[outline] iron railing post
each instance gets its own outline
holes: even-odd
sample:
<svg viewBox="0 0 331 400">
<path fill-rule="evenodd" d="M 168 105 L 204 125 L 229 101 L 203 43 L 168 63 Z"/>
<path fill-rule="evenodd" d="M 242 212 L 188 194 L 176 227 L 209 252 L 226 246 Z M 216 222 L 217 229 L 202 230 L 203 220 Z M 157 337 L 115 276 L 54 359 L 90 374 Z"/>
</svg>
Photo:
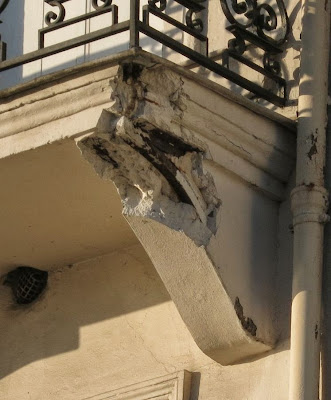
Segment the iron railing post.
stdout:
<svg viewBox="0 0 331 400">
<path fill-rule="evenodd" d="M 1 34 L 0 36 L 0 62 L 5 61 L 6 59 L 7 47 L 6 43 L 1 40 Z"/>
<path fill-rule="evenodd" d="M 130 0 L 130 42 L 129 47 L 132 48 L 139 47 L 139 18 L 140 0 Z"/>
</svg>

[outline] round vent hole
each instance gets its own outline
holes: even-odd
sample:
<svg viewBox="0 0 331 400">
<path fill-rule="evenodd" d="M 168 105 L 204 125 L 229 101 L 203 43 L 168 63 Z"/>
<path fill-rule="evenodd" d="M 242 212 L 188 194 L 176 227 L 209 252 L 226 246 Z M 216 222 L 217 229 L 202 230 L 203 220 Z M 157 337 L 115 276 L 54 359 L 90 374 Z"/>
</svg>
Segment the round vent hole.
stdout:
<svg viewBox="0 0 331 400">
<path fill-rule="evenodd" d="M 9 272 L 6 277 L 4 283 L 12 288 L 13 293 L 15 300 L 18 304 L 28 304 L 32 302 L 38 298 L 45 288 L 47 284 L 48 276 L 48 272 L 31 267 L 25 266 L 20 266 L 14 270 Z"/>
</svg>

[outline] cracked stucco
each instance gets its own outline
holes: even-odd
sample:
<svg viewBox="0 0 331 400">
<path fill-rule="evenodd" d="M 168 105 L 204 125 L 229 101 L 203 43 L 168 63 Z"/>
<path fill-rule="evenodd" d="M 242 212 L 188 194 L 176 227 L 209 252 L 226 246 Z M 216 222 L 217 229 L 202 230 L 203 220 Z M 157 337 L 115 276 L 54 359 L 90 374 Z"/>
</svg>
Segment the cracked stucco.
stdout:
<svg viewBox="0 0 331 400">
<path fill-rule="evenodd" d="M 215 154 L 212 143 L 190 126 L 189 122 L 200 121 L 201 114 L 192 114 L 191 96 L 195 95 L 186 80 L 163 68 L 141 66 L 131 63 L 122 66 L 112 84 L 112 106 L 102 112 L 95 132 L 79 139 L 77 143 L 84 157 L 93 167 L 99 176 L 114 183 L 122 201 L 122 212 L 136 235 L 145 248 L 183 319 L 200 349 L 211 358 L 225 364 L 268 350 L 273 342 L 268 319 L 264 318 L 263 312 L 252 307 L 253 301 L 247 300 L 245 285 L 240 285 L 238 293 L 247 313 L 252 318 L 248 318 L 236 308 L 235 297 L 229 295 L 233 291 L 232 282 L 223 282 L 222 258 L 219 228 L 222 205 L 218 173 L 209 167 L 215 162 L 210 154 Z M 246 152 L 245 158 L 253 157 L 247 150 L 246 142 L 242 145 L 235 135 L 227 135 L 227 130 L 219 130 L 225 142 L 224 148 L 235 148 L 234 153 Z M 206 109 L 202 113 L 202 118 L 210 114 Z M 229 195 L 223 192 L 224 204 Z M 208 120 L 203 130 L 209 130 Z M 251 194 L 245 193 L 249 203 Z M 241 268 L 234 266 L 239 272 Z"/>
<path fill-rule="evenodd" d="M 178 231 L 183 231 L 200 246 L 208 243 L 211 237 L 216 231 L 219 220 L 219 211 L 221 202 L 217 194 L 211 175 L 203 170 L 203 161 L 205 150 L 198 140 L 189 141 L 185 134 L 174 135 L 171 130 L 173 116 L 180 118 L 185 109 L 184 99 L 183 79 L 168 71 L 145 67 L 136 63 L 126 63 L 120 68 L 119 73 L 112 83 L 112 94 L 113 104 L 110 110 L 103 112 L 95 134 L 82 140 L 78 144 L 85 158 L 92 164 L 99 175 L 114 182 L 121 197 L 124 215 L 150 218 Z M 151 111 L 150 106 L 160 109 L 157 114 Z M 161 121 L 156 121 L 161 114 Z M 169 124 L 163 123 L 166 119 Z"/>
<path fill-rule="evenodd" d="M 124 215 L 148 218 L 152 219 L 178 231 L 182 231 L 195 241 L 197 245 L 206 245 L 212 235 L 216 230 L 218 222 L 218 213 L 221 202 L 217 196 L 211 175 L 204 172 L 202 163 L 203 155 L 200 151 L 183 142 L 180 150 L 180 141 L 174 138 L 174 144 L 170 143 L 168 134 L 156 129 L 151 130 L 151 125 L 135 126 L 128 118 L 112 116 L 117 120 L 113 132 L 97 134 L 86 138 L 78 143 L 85 158 L 92 164 L 99 175 L 114 182 L 121 197 Z M 162 134 L 166 136 L 163 140 Z"/>
</svg>

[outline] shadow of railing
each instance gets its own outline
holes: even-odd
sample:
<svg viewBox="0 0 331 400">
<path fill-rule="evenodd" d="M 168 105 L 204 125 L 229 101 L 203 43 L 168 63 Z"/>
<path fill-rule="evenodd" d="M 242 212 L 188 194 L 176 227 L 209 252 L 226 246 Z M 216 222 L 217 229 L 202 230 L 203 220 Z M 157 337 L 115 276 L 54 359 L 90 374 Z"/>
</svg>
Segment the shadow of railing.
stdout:
<svg viewBox="0 0 331 400">
<path fill-rule="evenodd" d="M 0 3 L 0 45 L 3 50 L 1 55 L 0 53 L 0 62 L 2 58 L 9 58 L 7 59 L 15 58 L 23 53 L 24 27 L 24 16 L 25 0 L 2 0 Z M 1 73 L 0 80 L 0 88 L 13 86 L 22 80 L 22 73 L 23 67 L 20 66 L 13 71 Z"/>
</svg>

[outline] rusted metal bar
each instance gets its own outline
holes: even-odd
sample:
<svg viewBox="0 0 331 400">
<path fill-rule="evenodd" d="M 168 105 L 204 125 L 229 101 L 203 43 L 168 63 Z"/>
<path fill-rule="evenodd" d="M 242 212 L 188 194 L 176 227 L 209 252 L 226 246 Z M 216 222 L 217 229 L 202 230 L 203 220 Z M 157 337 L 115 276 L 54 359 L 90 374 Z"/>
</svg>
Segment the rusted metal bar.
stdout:
<svg viewBox="0 0 331 400">
<path fill-rule="evenodd" d="M 139 47 L 139 17 L 140 1 L 138 0 L 130 0 L 130 39 L 129 46 L 130 48 Z"/>
</svg>

